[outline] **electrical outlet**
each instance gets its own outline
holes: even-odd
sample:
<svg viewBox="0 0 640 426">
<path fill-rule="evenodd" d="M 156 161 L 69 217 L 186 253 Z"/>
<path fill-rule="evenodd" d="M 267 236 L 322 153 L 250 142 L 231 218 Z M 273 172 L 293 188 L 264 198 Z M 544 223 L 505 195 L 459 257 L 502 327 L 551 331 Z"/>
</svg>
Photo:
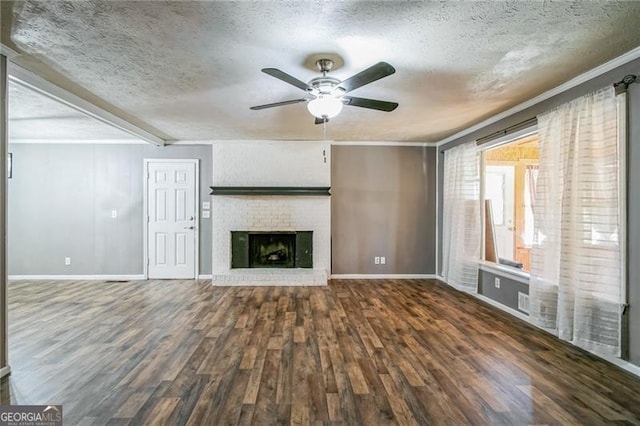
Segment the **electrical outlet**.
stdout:
<svg viewBox="0 0 640 426">
<path fill-rule="evenodd" d="M 202 203 L 202 209 L 205 210 L 209 210 L 210 208 L 210 202 L 208 201 L 206 201 Z"/>
<path fill-rule="evenodd" d="M 202 213 L 202 217 L 205 218 L 210 218 L 210 211 L 208 210 L 203 210 Z"/>
<path fill-rule="evenodd" d="M 375 258 L 374 256 L 374 264 L 379 265 L 380 263 L 380 257 L 376 256 Z"/>
<path fill-rule="evenodd" d="M 112 210 L 111 213 L 111 218 L 117 218 L 117 210 Z"/>
<path fill-rule="evenodd" d="M 71 258 L 69 257 L 65 257 L 64 262 L 65 260 L 65 265 L 69 266 L 71 263 Z"/>
<path fill-rule="evenodd" d="M 380 264 L 384 265 L 385 263 L 386 265 L 386 257 L 381 257 L 380 260 Z"/>
<path fill-rule="evenodd" d="M 501 284 L 500 282 L 500 278 L 495 277 L 495 282 L 494 280 L 495 286 L 496 288 L 500 288 Z"/>
</svg>

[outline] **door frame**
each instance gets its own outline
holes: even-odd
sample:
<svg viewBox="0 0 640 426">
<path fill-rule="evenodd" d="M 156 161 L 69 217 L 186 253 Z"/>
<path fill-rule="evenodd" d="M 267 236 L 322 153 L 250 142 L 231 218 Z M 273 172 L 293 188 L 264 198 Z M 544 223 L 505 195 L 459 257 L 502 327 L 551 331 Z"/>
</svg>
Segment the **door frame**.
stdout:
<svg viewBox="0 0 640 426">
<path fill-rule="evenodd" d="M 193 163 L 195 166 L 195 185 L 194 212 L 195 222 L 194 257 L 194 279 L 198 280 L 199 274 L 199 259 L 200 249 L 199 244 L 200 222 L 200 204 L 199 159 L 174 159 L 152 158 L 144 158 L 143 162 L 143 215 L 142 219 L 143 225 L 143 271 L 144 279 L 149 280 L 149 262 L 148 239 L 148 224 L 149 212 L 148 199 L 149 163 Z"/>
<path fill-rule="evenodd" d="M 511 168 L 510 172 L 512 173 L 512 186 L 513 192 L 511 195 L 513 205 L 511 211 L 512 223 L 510 227 L 513 229 L 508 232 L 511 232 L 511 245 L 512 251 L 510 260 L 515 260 L 517 244 L 516 225 L 517 195 L 516 191 L 517 183 L 517 170 L 518 162 L 507 160 L 503 161 L 497 160 L 490 160 L 485 162 L 483 173 L 484 180 L 486 180 L 487 168 L 490 167 L 496 167 Z M 503 179 L 503 216 L 507 206 L 505 202 L 506 198 L 507 180 Z M 508 260 L 509 256 L 501 256 L 500 243 L 499 245 L 500 238 L 496 236 L 496 251 L 498 259 L 498 264 L 500 256 Z M 509 227 L 506 222 L 506 216 L 504 221 L 503 226 L 508 230 Z M 486 192 L 483 192 L 483 199 L 486 195 Z M 507 173 L 502 174 L 506 177 Z M 483 191 L 486 191 L 486 187 Z"/>
</svg>

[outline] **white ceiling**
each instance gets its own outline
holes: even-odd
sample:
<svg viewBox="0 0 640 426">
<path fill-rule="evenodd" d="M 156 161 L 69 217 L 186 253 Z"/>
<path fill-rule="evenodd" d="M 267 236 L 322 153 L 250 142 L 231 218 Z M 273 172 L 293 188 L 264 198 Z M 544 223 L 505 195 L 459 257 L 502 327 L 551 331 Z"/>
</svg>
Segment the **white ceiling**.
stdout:
<svg viewBox="0 0 640 426">
<path fill-rule="evenodd" d="M 98 121 L 70 107 L 21 86 L 9 83 L 9 109 L 11 118 L 9 124 L 9 140 L 54 140 L 58 141 L 71 139 L 110 140 L 134 140 L 134 137 L 116 128 Z"/>
<path fill-rule="evenodd" d="M 411 141 L 437 141 L 552 88 L 592 68 L 640 46 L 640 1 L 615 2 L 611 1 L 492 1 L 482 2 L 316 1 L 280 2 L 218 1 L 198 2 L 88 1 L 80 2 L 2 2 L 2 43 L 22 53 L 14 62 L 165 139 L 186 140 L 235 139 L 323 139 L 323 133 L 302 104 L 257 111 L 248 110 L 250 106 L 303 97 L 304 92 L 259 71 L 262 67 L 276 67 L 306 82 L 319 74 L 307 64 L 309 55 L 330 51 L 344 58 L 344 66 L 331 74 L 342 79 L 384 59 L 396 68 L 397 73 L 351 92 L 355 96 L 395 101 L 401 105 L 394 112 L 388 113 L 347 106 L 327 127 L 327 138 L 336 140 Z M 51 128 L 58 126 L 54 138 L 91 139 L 104 130 L 94 130 L 24 91 L 14 88 L 10 107 L 12 137 L 35 139 L 51 137 Z"/>
</svg>

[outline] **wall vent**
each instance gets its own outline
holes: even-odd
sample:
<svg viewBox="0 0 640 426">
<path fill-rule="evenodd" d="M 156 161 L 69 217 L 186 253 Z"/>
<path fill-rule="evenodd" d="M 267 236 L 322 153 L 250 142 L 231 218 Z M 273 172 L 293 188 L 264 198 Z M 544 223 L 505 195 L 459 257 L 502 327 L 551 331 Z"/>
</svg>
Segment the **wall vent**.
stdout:
<svg viewBox="0 0 640 426">
<path fill-rule="evenodd" d="M 518 292 L 518 310 L 522 311 L 528 314 L 529 314 L 529 297 L 526 293 Z"/>
</svg>

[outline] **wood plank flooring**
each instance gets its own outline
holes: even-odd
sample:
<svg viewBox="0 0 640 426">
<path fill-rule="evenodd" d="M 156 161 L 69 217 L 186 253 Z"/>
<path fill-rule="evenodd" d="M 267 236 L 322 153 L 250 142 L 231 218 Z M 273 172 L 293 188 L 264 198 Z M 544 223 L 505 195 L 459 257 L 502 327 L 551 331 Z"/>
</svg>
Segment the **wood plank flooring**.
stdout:
<svg viewBox="0 0 640 426">
<path fill-rule="evenodd" d="M 462 425 L 587 424 L 640 424 L 640 380 L 625 372 L 489 306 L 434 281 L 420 280 L 332 281 L 328 287 L 212 287 L 208 281 L 157 281 L 119 283 L 76 281 L 15 281 L 8 286 L 11 377 L 2 380 L 1 404 L 62 404 L 65 425 L 114 424 L 160 424 L 179 425 L 244 424 L 390 424 L 413 425 L 440 424 Z"/>
</svg>

